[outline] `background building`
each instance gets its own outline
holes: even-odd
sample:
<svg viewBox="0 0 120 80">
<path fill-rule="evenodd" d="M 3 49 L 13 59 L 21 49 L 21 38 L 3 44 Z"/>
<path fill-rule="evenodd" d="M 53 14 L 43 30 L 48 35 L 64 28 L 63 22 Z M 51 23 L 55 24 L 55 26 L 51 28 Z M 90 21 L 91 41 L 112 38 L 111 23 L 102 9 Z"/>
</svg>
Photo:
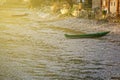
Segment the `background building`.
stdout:
<svg viewBox="0 0 120 80">
<path fill-rule="evenodd" d="M 106 10 L 107 12 L 107 13 L 119 15 L 118 16 L 120 15 L 120 0 L 92 0 L 92 7 L 93 9 L 98 7 L 102 10 Z"/>
</svg>

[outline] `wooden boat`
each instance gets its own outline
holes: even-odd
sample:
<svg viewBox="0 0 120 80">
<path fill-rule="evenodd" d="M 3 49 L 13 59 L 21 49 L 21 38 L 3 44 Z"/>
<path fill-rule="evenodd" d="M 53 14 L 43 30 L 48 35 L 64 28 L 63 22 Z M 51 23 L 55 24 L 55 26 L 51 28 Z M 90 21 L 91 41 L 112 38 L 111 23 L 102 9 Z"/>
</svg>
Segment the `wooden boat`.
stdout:
<svg viewBox="0 0 120 80">
<path fill-rule="evenodd" d="M 65 37 L 70 38 L 96 38 L 101 37 L 106 35 L 111 31 L 107 31 L 105 32 L 94 33 L 88 34 L 83 34 L 73 35 L 65 34 L 64 33 Z"/>
</svg>

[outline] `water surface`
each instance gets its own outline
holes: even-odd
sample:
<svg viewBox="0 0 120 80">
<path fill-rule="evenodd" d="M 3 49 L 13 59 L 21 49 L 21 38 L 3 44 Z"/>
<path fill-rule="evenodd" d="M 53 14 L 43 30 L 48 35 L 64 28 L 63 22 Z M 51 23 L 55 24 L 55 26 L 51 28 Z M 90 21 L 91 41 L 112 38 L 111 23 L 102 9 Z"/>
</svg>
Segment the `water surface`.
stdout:
<svg viewBox="0 0 120 80">
<path fill-rule="evenodd" d="M 39 19 L 42 21 L 42 18 L 40 18 L 31 11 L 26 9 L 20 8 L 11 9 L 7 8 L 9 9 L 1 9 L 0 12 L 0 65 L 0 80 L 110 80 L 115 79 L 119 80 L 120 78 L 120 50 L 119 46 L 116 45 L 105 40 L 99 39 L 66 39 L 64 36 L 65 33 L 81 33 L 67 28 L 62 28 L 57 26 L 47 25 L 48 21 L 43 23 L 43 22 L 39 22 L 35 19 Z M 14 17 L 11 15 L 18 14 L 24 14 L 22 13 L 27 13 L 30 15 L 18 17 Z"/>
</svg>

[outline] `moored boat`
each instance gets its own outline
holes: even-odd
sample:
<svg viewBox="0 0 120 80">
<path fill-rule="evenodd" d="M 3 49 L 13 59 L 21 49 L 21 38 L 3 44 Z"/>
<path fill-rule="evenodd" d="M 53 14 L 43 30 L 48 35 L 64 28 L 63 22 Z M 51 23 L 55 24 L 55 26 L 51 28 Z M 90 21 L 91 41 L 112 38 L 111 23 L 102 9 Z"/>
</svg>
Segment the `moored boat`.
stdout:
<svg viewBox="0 0 120 80">
<path fill-rule="evenodd" d="M 101 32 L 88 34 L 77 34 L 75 35 L 65 34 L 64 33 L 65 37 L 70 38 L 96 38 L 101 37 L 106 35 L 111 31 L 107 31 L 105 32 Z"/>
</svg>

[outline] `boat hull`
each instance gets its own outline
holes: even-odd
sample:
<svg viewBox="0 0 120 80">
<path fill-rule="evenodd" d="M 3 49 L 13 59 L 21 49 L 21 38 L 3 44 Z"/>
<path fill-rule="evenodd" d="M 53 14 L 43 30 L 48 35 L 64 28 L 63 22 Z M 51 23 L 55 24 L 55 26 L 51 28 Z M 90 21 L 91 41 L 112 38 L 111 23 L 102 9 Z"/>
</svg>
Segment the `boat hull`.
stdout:
<svg viewBox="0 0 120 80">
<path fill-rule="evenodd" d="M 108 31 L 104 32 L 102 32 L 89 34 L 83 34 L 73 35 L 65 34 L 64 33 L 65 37 L 70 38 L 96 38 L 104 36 L 108 34 L 110 32 Z"/>
</svg>

